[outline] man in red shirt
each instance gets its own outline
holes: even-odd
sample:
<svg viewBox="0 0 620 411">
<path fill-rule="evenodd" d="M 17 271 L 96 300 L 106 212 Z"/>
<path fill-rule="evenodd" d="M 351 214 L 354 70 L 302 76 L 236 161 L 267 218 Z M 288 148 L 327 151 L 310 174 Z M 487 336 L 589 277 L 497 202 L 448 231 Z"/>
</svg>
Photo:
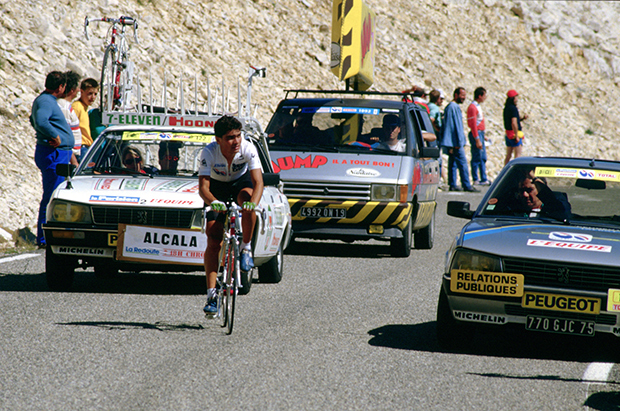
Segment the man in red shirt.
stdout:
<svg viewBox="0 0 620 411">
<path fill-rule="evenodd" d="M 467 109 L 467 122 L 470 129 L 468 136 L 471 149 L 471 165 L 472 179 L 474 184 L 483 185 L 491 185 L 486 174 L 486 162 L 487 158 L 485 144 L 485 122 L 481 107 L 487 96 L 486 91 L 483 87 L 478 87 L 474 92 L 474 99 Z M 478 171 L 481 174 L 478 176 Z"/>
</svg>

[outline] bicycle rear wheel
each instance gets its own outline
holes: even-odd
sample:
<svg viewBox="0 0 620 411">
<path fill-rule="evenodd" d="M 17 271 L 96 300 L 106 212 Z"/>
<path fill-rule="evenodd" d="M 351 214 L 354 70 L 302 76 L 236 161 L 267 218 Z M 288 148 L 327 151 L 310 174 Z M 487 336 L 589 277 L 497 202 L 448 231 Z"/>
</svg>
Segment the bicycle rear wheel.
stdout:
<svg viewBox="0 0 620 411">
<path fill-rule="evenodd" d="M 103 112 L 108 111 L 112 111 L 115 91 L 118 87 L 115 80 L 117 78 L 116 49 L 113 45 L 109 45 L 105 50 L 101 75 L 100 88 L 100 110 Z"/>
</svg>

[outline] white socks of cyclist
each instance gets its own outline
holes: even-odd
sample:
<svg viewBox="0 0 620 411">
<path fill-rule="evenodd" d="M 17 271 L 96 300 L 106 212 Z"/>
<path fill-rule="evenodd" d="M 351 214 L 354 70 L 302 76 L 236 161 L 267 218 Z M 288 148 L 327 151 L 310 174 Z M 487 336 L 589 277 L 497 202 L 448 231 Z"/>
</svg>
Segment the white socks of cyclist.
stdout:
<svg viewBox="0 0 620 411">
<path fill-rule="evenodd" d="M 215 298 L 216 298 L 216 288 L 210 288 L 208 289 L 207 290 L 207 299 L 209 300 Z"/>
<path fill-rule="evenodd" d="M 247 243 L 243 242 L 241 244 L 241 250 L 246 250 L 251 252 L 251 243 Z"/>
</svg>

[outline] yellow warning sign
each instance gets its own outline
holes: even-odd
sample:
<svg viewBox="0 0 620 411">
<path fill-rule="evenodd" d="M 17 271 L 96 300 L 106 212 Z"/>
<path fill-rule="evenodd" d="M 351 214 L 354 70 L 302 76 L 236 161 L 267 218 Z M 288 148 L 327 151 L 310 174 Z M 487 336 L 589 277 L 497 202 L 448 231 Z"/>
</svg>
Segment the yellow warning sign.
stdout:
<svg viewBox="0 0 620 411">
<path fill-rule="evenodd" d="M 366 91 L 374 82 L 375 25 L 376 14 L 367 6 L 363 0 L 334 0 L 332 14 L 331 70 L 341 81 L 349 80 L 355 90 Z"/>
</svg>

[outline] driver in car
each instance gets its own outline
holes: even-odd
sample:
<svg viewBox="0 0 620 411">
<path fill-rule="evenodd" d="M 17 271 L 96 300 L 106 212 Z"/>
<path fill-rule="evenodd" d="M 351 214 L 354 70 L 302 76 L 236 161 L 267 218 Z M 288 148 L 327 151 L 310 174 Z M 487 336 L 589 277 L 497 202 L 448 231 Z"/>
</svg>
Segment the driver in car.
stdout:
<svg viewBox="0 0 620 411">
<path fill-rule="evenodd" d="M 404 152 L 406 148 L 405 142 L 403 139 L 399 139 L 401 130 L 400 125 L 400 120 L 398 116 L 393 114 L 388 114 L 383 117 L 382 124 L 382 134 L 380 137 L 381 142 L 377 146 L 373 145 L 373 148 L 386 149 L 399 152 Z"/>
<path fill-rule="evenodd" d="M 514 192 L 514 199 L 508 199 L 498 206 L 495 213 L 510 213 L 517 216 L 521 215 L 527 217 L 550 217 L 562 221 L 570 219 L 571 215 L 571 207 L 565 194 L 560 192 L 554 192 L 548 186 L 545 178 L 541 177 L 535 177 L 533 170 L 529 170 L 520 177 L 517 184 L 516 192 Z"/>
<path fill-rule="evenodd" d="M 207 246 L 204 257 L 204 263 L 207 280 L 207 302 L 203 310 L 208 317 L 217 314 L 216 284 L 219 253 L 221 248 L 226 207 L 225 200 L 234 199 L 242 208 L 242 229 L 243 237 L 241 246 L 240 267 L 242 271 L 249 271 L 254 267 L 251 249 L 251 244 L 256 218 L 254 210 L 262 196 L 264 186 L 261 165 L 257 150 L 251 142 L 244 139 L 241 134 L 242 124 L 236 117 L 224 115 L 214 125 L 215 141 L 206 146 L 201 153 L 199 175 L 199 193 L 205 204 L 211 207 L 211 211 L 207 214 L 206 230 L 207 234 Z"/>
<path fill-rule="evenodd" d="M 131 146 L 126 146 L 123 150 L 121 158 L 122 158 L 122 162 L 125 167 L 130 170 L 137 173 L 146 174 L 146 172 L 143 168 L 143 159 L 142 155 L 139 150 L 135 147 Z"/>
</svg>

